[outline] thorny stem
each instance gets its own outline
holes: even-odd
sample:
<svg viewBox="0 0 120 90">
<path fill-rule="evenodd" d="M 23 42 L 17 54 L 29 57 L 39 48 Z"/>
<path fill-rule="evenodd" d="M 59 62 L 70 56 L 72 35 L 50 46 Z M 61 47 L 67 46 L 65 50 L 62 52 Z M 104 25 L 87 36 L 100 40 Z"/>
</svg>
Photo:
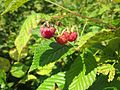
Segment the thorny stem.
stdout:
<svg viewBox="0 0 120 90">
<path fill-rule="evenodd" d="M 66 8 L 55 3 L 49 0 L 44 0 L 59 7 L 69 12 L 74 15 L 84 18 L 85 18 L 96 23 L 100 23 L 105 24 L 110 28 L 115 29 L 115 27 L 113 25 L 106 23 L 99 19 L 95 19 L 85 16 L 84 16 L 80 14 L 70 10 Z"/>
</svg>

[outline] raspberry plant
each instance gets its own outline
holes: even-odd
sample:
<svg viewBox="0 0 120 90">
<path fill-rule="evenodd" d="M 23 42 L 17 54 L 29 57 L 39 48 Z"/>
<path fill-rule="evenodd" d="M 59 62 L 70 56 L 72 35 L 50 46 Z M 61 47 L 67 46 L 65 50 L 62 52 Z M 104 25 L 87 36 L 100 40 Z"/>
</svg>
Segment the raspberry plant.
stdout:
<svg viewBox="0 0 120 90">
<path fill-rule="evenodd" d="M 68 0 L 58 0 L 60 1 L 54 0 L 42 0 L 43 10 L 37 14 L 37 11 L 29 16 L 27 18 L 24 22 L 19 33 L 14 42 L 15 45 L 16 46 L 9 51 L 9 55 L 12 61 L 11 64 L 7 58 L 0 57 L 0 85 L 2 90 L 20 90 L 22 86 L 26 90 L 28 88 L 23 86 L 28 86 L 30 90 L 110 90 L 108 89 L 119 90 L 120 88 L 120 55 L 120 19 L 119 21 L 120 15 L 120 3 L 113 0 L 80 0 L 72 0 L 74 1 Z M 22 1 L 16 0 L 17 1 L 12 0 L 5 1 L 5 10 L 2 14 L 3 16 L 10 11 L 14 11 L 25 3 L 30 1 L 26 0 L 20 0 Z M 44 25 L 45 21 L 49 22 L 49 25 Z M 14 80 L 9 79 L 13 78 Z"/>
</svg>

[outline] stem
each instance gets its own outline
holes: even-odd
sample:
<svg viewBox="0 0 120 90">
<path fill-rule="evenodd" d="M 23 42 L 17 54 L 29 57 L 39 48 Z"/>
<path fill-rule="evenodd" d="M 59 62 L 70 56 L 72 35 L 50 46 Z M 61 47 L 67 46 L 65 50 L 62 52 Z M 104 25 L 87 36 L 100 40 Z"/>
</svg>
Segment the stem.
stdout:
<svg viewBox="0 0 120 90">
<path fill-rule="evenodd" d="M 86 24 L 87 26 L 87 21 L 86 21 L 83 27 L 83 29 L 81 33 L 81 37 L 82 36 L 85 30 Z"/>
<path fill-rule="evenodd" d="M 85 18 L 96 23 L 100 23 L 105 24 L 110 28 L 114 28 L 112 29 L 116 28 L 110 24 L 106 23 L 99 19 L 95 19 L 87 17 L 88 16 L 83 16 L 80 14 L 70 10 L 66 8 L 55 3 L 49 0 L 45 0 L 45 1 L 57 6 L 71 13 L 72 14 L 80 17 Z"/>
</svg>

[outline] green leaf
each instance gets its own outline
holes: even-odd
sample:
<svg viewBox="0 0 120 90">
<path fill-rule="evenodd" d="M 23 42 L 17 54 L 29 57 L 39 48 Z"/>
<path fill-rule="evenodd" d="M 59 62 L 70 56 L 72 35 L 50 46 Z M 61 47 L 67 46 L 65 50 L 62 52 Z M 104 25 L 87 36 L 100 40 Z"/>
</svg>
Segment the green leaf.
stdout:
<svg viewBox="0 0 120 90">
<path fill-rule="evenodd" d="M 79 75 L 75 77 L 73 81 L 69 87 L 69 90 L 85 90 L 89 88 L 89 86 L 91 86 L 95 80 L 97 71 L 96 68 L 95 69 L 86 75 L 85 74 L 83 70 Z"/>
<path fill-rule="evenodd" d="M 79 74 L 83 69 L 83 65 L 82 60 L 80 56 L 79 54 L 77 58 L 71 66 L 69 70 L 66 72 L 65 76 L 66 80 L 64 90 L 67 90 L 68 88 L 68 87 L 74 78 L 74 77 L 79 75 Z"/>
<path fill-rule="evenodd" d="M 12 48 L 9 52 L 10 57 L 14 60 L 17 61 L 19 59 L 21 59 L 27 56 L 28 52 L 28 49 L 26 48 L 23 49 L 20 55 L 21 56 L 17 56 L 19 55 L 17 49 L 15 47 L 13 50 Z"/>
<path fill-rule="evenodd" d="M 111 0 L 116 3 L 120 3 L 120 0 Z"/>
<path fill-rule="evenodd" d="M 86 34 L 80 38 L 78 43 L 77 44 L 79 45 L 77 49 L 81 49 L 81 50 L 87 47 L 89 47 L 99 42 L 99 43 L 103 41 L 111 39 L 117 37 L 119 37 L 118 32 L 119 34 L 120 30 L 113 30 L 115 31 L 111 30 L 108 30 L 104 29 L 106 30 L 102 30 L 99 32 L 90 32 Z"/>
<path fill-rule="evenodd" d="M 110 60 L 113 61 L 118 59 L 118 54 L 120 51 L 119 47 L 120 45 L 120 41 L 119 43 L 120 39 L 119 37 L 116 38 L 114 38 L 108 41 L 107 46 L 103 49 L 103 53 L 102 51 L 100 58 L 101 56 L 100 62 L 104 62 L 109 60 L 110 62 Z"/>
<path fill-rule="evenodd" d="M 38 78 L 36 76 L 31 74 L 27 74 L 24 78 L 21 79 L 21 83 L 25 83 L 24 84 L 29 81 L 36 80 Z"/>
<path fill-rule="evenodd" d="M 49 63 L 49 64 L 42 67 L 39 67 L 37 71 L 37 74 L 40 75 L 48 75 L 49 76 L 51 71 L 52 71 L 53 68 L 55 68 L 55 62 L 51 63 Z"/>
<path fill-rule="evenodd" d="M 107 48 L 111 49 L 113 51 L 119 51 L 120 41 L 120 37 L 116 37 L 118 38 L 114 38 L 109 41 L 108 44 Z M 114 45 L 115 45 L 115 46 L 114 47 Z"/>
<path fill-rule="evenodd" d="M 96 68 L 97 68 L 97 63 L 95 57 L 94 57 L 92 52 L 88 49 L 85 50 L 87 51 L 84 51 L 82 58 L 84 62 L 86 70 L 85 74 L 88 74 L 89 73 Z"/>
<path fill-rule="evenodd" d="M 63 77 L 65 77 L 65 73 L 64 72 L 60 72 L 56 74 L 51 76 L 52 77 L 48 78 L 41 84 L 40 85 L 36 90 L 53 90 L 51 89 L 55 90 L 54 89 L 55 82 L 57 84 L 60 89 L 62 89 L 64 86 L 65 82 L 65 78 Z"/>
<path fill-rule="evenodd" d="M 43 14 L 36 13 L 28 17 L 25 21 L 22 26 L 19 34 L 15 41 L 15 45 L 17 49 L 19 54 L 20 54 L 23 49 L 26 45 L 30 38 L 31 34 L 33 28 L 36 28 L 41 18 L 42 19 L 50 19 L 50 16 Z"/>
<path fill-rule="evenodd" d="M 97 69 L 97 73 L 100 74 L 101 73 L 105 75 L 108 75 L 108 82 L 113 81 L 115 74 L 115 67 L 114 69 L 113 65 L 109 64 L 103 64 L 103 65 L 98 67 Z"/>
<path fill-rule="evenodd" d="M 82 53 L 84 54 L 81 54 L 81 58 L 76 59 L 78 60 L 82 60 L 80 61 L 79 62 L 79 67 L 77 63 L 73 66 L 75 67 L 69 68 L 73 71 L 70 73 L 69 74 L 70 77 L 71 75 L 70 74 L 72 74 L 73 75 L 72 78 L 74 77 L 73 81 L 72 82 L 69 86 L 69 90 L 85 90 L 89 88 L 89 86 L 91 86 L 96 79 L 97 69 L 97 64 L 95 58 L 94 58 L 92 53 L 88 50 L 87 50 Z M 72 70 L 72 69 L 76 69 L 76 70 Z M 74 75 L 74 73 L 78 73 L 76 74 Z M 77 70 L 78 68 L 80 70 Z"/>
<path fill-rule="evenodd" d="M 4 88 L 5 87 L 6 75 L 6 74 L 4 70 L 0 70 L 0 88 Z"/>
<path fill-rule="evenodd" d="M 97 90 L 116 90 L 117 89 L 118 90 L 120 89 L 120 81 L 119 81 L 115 78 L 113 81 L 108 83 L 107 79 L 108 81 L 108 77 L 104 75 L 100 74 L 102 75 L 99 75 L 94 83 L 89 89 L 90 90 L 96 90 L 97 87 Z M 113 88 L 117 88 L 115 89 Z M 101 86 L 101 84 L 102 84 L 102 85 Z"/>
<path fill-rule="evenodd" d="M 77 43 L 79 46 L 79 48 L 84 47 L 84 46 L 90 38 L 94 36 L 95 34 L 95 32 L 90 32 L 86 34 L 81 37 Z"/>
<path fill-rule="evenodd" d="M 21 6 L 28 1 L 30 0 L 5 0 L 5 8 L 6 6 L 5 10 L 2 14 L 2 15 L 8 12 L 9 11 L 14 11 Z"/>
<path fill-rule="evenodd" d="M 33 71 L 33 70 L 38 68 L 40 66 L 44 66 L 44 65 L 49 63 L 52 62 L 57 61 L 59 59 L 69 51 L 69 48 L 72 46 L 60 45 L 58 44 L 53 42 L 52 40 L 42 40 L 39 46 L 37 47 L 36 48 L 36 49 L 34 53 L 34 58 L 31 66 L 29 71 Z"/>
<path fill-rule="evenodd" d="M 28 67 L 23 64 L 19 62 L 15 62 L 13 66 L 12 67 L 10 73 L 11 71 L 12 76 L 19 78 L 20 78 L 25 75 L 25 74 L 27 71 Z"/>
<path fill-rule="evenodd" d="M 109 10 L 110 8 L 110 6 L 108 5 L 101 4 L 102 8 L 101 7 L 99 12 L 98 15 L 100 15 Z"/>
<path fill-rule="evenodd" d="M 29 72 L 35 70 L 33 69 L 37 69 L 40 65 L 40 58 L 43 53 L 47 50 L 50 49 L 49 44 L 53 42 L 50 40 L 42 40 L 40 44 L 40 45 L 37 46 L 34 52 L 34 56 L 32 64 L 29 70 Z M 45 60 L 45 59 L 44 58 L 44 60 Z"/>
<path fill-rule="evenodd" d="M 7 72 L 8 71 L 10 67 L 10 63 L 8 59 L 1 57 L 0 58 L 0 70 L 3 70 Z"/>
</svg>

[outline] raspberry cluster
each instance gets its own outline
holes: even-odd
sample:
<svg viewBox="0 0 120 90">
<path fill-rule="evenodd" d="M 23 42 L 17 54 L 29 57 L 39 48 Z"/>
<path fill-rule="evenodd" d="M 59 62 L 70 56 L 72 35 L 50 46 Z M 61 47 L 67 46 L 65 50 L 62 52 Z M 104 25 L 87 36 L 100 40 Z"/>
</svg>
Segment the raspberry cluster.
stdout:
<svg viewBox="0 0 120 90">
<path fill-rule="evenodd" d="M 70 33 L 66 31 L 65 30 L 62 34 L 56 37 L 55 38 L 56 42 L 62 45 L 66 44 L 66 43 L 75 41 L 77 38 L 77 32 L 73 31 L 75 32 L 70 32 Z M 51 27 L 41 26 L 40 29 L 41 36 L 47 39 L 51 39 L 49 38 L 54 37 L 56 29 L 57 28 Z"/>
<path fill-rule="evenodd" d="M 62 45 L 67 43 L 68 41 L 71 42 L 75 41 L 77 38 L 77 32 L 73 32 L 69 33 L 66 31 L 64 31 L 62 35 L 58 36 L 56 39 L 57 42 Z"/>
</svg>

